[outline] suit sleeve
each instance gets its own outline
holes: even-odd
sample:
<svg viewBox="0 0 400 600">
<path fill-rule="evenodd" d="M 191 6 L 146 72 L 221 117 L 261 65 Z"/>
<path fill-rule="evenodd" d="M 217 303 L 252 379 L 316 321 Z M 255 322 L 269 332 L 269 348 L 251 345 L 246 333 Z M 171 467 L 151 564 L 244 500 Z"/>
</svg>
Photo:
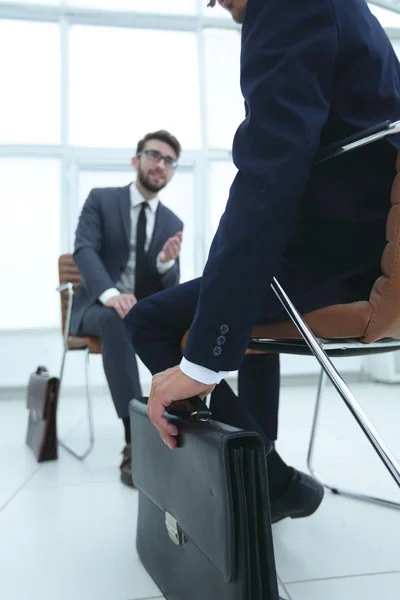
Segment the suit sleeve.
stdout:
<svg viewBox="0 0 400 600">
<path fill-rule="evenodd" d="M 329 0 L 268 0 L 249 0 L 242 29 L 241 87 L 247 108 L 246 118 L 236 133 L 233 148 L 233 160 L 239 170 L 231 188 L 227 205 L 214 239 L 203 275 L 199 299 L 184 354 L 187 360 L 215 371 L 232 371 L 240 366 L 251 332 L 256 322 L 276 269 L 280 262 L 294 222 L 299 203 L 310 175 L 313 159 L 319 144 L 321 131 L 329 114 L 338 48 L 336 25 Z"/>
<path fill-rule="evenodd" d="M 115 284 L 109 276 L 105 268 L 100 255 L 103 233 L 100 199 L 95 190 L 92 190 L 89 195 L 83 207 L 78 224 L 75 238 L 74 261 L 80 272 L 90 293 L 97 299 L 105 290 L 115 287 Z"/>
<path fill-rule="evenodd" d="M 180 262 L 178 257 L 175 261 L 173 266 L 164 274 L 160 275 L 162 284 L 164 288 L 172 287 L 179 284 L 180 278 Z"/>
</svg>

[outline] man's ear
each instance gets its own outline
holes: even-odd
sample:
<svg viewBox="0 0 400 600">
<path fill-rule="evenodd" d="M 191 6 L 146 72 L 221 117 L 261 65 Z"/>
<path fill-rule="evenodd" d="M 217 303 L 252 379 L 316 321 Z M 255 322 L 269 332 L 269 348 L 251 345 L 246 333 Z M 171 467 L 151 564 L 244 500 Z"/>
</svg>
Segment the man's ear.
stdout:
<svg viewBox="0 0 400 600">
<path fill-rule="evenodd" d="M 135 155 L 133 158 L 132 156 L 131 163 L 133 168 L 136 169 L 137 169 L 138 164 L 139 160 Z"/>
</svg>

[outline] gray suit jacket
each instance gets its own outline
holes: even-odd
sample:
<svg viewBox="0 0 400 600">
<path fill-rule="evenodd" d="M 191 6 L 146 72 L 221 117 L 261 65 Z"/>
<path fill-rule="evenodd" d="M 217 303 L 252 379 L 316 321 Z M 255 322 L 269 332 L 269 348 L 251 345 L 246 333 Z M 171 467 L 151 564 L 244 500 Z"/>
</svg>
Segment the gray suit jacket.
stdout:
<svg viewBox="0 0 400 600">
<path fill-rule="evenodd" d="M 88 196 L 81 213 L 76 231 L 74 261 L 81 274 L 81 279 L 75 295 L 71 323 L 71 333 L 78 333 L 84 312 L 97 301 L 99 296 L 108 288 L 114 287 L 127 265 L 130 252 L 130 191 L 128 186 L 120 188 L 107 188 L 93 189 Z M 160 275 L 156 267 L 156 259 L 167 239 L 183 229 L 183 223 L 173 212 L 160 202 L 157 209 L 154 231 L 148 252 L 148 267 L 144 277 L 147 296 L 178 284 L 180 275 L 178 258 L 173 267 L 163 275 Z"/>
</svg>

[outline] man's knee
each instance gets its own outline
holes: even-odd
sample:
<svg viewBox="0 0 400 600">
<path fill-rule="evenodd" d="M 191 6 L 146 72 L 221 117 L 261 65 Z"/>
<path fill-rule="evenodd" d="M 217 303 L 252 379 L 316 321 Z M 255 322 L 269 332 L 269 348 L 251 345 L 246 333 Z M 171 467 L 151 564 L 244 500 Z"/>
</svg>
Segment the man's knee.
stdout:
<svg viewBox="0 0 400 600">
<path fill-rule="evenodd" d="M 126 316 L 124 320 L 125 325 L 132 339 L 132 341 L 135 347 L 142 341 L 146 341 L 148 340 L 151 327 L 151 323 L 149 319 L 148 306 L 149 302 L 148 299 L 143 299 L 136 303 Z"/>
<path fill-rule="evenodd" d="M 106 307 L 101 313 L 99 320 L 100 332 L 100 336 L 117 333 L 121 334 L 125 328 L 124 322 L 113 308 Z"/>
</svg>

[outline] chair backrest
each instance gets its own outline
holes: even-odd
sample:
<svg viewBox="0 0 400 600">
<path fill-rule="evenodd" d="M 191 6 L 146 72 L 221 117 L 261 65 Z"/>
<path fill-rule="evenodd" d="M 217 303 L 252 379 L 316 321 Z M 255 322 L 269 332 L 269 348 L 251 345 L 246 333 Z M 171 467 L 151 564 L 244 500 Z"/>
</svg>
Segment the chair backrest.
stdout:
<svg viewBox="0 0 400 600">
<path fill-rule="evenodd" d="M 75 291 L 81 278 L 80 273 L 74 263 L 72 254 L 63 254 L 58 259 L 59 281 L 60 285 L 64 283 L 71 282 Z M 63 335 L 64 334 L 68 305 L 68 291 L 66 290 L 60 293 L 61 299 L 61 306 L 62 328 Z"/>
<path fill-rule="evenodd" d="M 387 244 L 382 255 L 381 266 L 382 273 L 375 283 L 370 294 L 369 303 L 371 311 L 371 318 L 363 338 L 363 342 L 370 343 L 383 338 L 400 339 L 400 151 L 397 158 L 396 167 L 397 174 L 391 190 L 391 202 L 392 206 L 389 212 L 386 228 L 386 234 Z"/>
</svg>

